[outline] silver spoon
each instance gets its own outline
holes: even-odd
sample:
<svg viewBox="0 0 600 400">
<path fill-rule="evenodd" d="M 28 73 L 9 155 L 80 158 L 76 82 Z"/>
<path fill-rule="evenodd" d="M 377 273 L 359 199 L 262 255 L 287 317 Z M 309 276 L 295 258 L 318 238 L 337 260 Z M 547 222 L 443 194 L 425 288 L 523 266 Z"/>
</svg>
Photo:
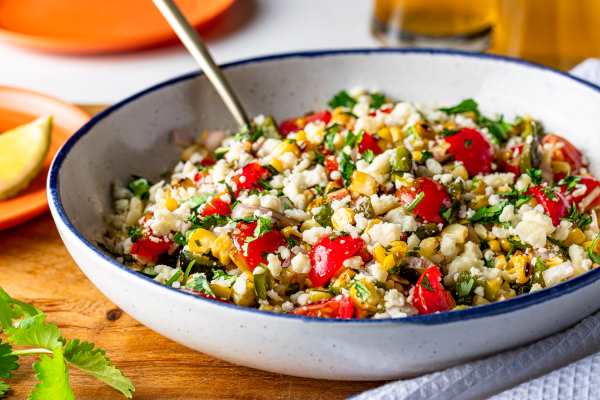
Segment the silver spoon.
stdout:
<svg viewBox="0 0 600 400">
<path fill-rule="evenodd" d="M 250 121 L 239 99 L 223 74 L 221 69 L 217 66 L 205 44 L 196 31 L 181 12 L 173 0 L 152 0 L 189 52 L 194 58 L 215 89 L 238 124 L 242 128 L 249 126 Z"/>
</svg>

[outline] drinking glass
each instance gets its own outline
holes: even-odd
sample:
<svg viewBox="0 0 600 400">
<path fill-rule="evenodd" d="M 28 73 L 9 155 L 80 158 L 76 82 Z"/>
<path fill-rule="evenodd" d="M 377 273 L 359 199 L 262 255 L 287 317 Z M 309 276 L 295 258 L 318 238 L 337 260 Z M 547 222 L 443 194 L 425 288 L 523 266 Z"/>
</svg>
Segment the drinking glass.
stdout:
<svg viewBox="0 0 600 400">
<path fill-rule="evenodd" d="M 497 16 L 498 0 L 375 0 L 374 16 L 372 23 L 372 32 L 386 45 L 414 46 L 419 47 L 449 47 L 477 51 L 482 51 L 489 48 L 493 31 Z"/>
</svg>

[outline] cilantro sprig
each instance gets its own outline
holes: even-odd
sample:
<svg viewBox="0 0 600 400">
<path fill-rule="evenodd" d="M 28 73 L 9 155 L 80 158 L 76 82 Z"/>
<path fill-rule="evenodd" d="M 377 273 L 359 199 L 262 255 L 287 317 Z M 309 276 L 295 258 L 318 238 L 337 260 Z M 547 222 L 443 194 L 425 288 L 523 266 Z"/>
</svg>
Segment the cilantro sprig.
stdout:
<svg viewBox="0 0 600 400">
<path fill-rule="evenodd" d="M 117 368 L 111 362 L 102 349 L 96 348 L 94 344 L 76 339 L 68 340 L 62 336 L 58 327 L 54 324 L 46 322 L 46 315 L 36 308 L 13 298 L 0 287 L 0 323 L 4 336 L 0 341 L 0 396 L 4 396 L 11 387 L 4 381 L 13 377 L 12 372 L 19 367 L 19 356 L 39 356 L 32 366 L 39 382 L 33 389 L 28 398 L 32 400 L 63 399 L 70 400 L 75 398 L 70 384 L 69 367 L 75 367 L 114 388 L 127 398 L 131 398 L 135 389 L 131 381 Z M 18 346 L 17 350 L 12 346 Z"/>
</svg>

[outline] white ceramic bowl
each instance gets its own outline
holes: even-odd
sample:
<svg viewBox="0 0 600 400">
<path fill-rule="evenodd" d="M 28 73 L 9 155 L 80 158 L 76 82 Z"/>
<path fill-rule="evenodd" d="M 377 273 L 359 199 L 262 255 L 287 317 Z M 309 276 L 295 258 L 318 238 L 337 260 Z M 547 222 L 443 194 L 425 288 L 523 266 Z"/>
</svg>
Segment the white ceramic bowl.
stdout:
<svg viewBox="0 0 600 400">
<path fill-rule="evenodd" d="M 66 248 L 89 279 L 112 301 L 142 323 L 165 336 L 194 349 L 234 363 L 286 374 L 316 378 L 359 380 L 388 379 L 430 371 L 536 340 L 575 323 L 600 307 L 600 269 L 551 288 L 506 301 L 460 311 L 392 320 L 330 320 L 272 314 L 201 298 L 166 287 L 127 269 L 102 252 L 95 244 L 104 231 L 103 216 L 111 212 L 110 183 L 116 179 L 126 180 L 132 173 L 154 178 L 174 164 L 179 152 L 167 140 L 169 130 L 233 127 L 231 118 L 204 76 L 192 73 L 157 85 L 122 101 L 95 117 L 70 139 L 55 158 L 48 178 L 50 209 Z M 561 133 L 585 150 L 597 174 L 599 167 L 600 88 L 548 68 L 502 57 L 435 50 L 368 50 L 361 49 L 278 55 L 241 61 L 224 66 L 227 74 L 251 114 L 269 113 L 280 119 L 323 106 L 337 90 L 358 86 L 379 89 L 396 98 L 431 104 L 449 105 L 472 96 L 486 113 L 500 112 L 511 118 L 516 114 L 529 114 L 543 121 L 549 130 Z"/>
</svg>

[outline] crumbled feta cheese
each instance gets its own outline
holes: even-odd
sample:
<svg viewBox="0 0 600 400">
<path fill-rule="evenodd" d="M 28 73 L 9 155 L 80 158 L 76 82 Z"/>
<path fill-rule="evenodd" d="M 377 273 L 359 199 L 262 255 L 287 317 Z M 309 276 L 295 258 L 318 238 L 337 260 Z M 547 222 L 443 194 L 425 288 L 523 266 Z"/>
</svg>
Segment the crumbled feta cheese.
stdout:
<svg viewBox="0 0 600 400">
<path fill-rule="evenodd" d="M 545 248 L 547 235 L 551 234 L 555 229 L 549 216 L 537 209 L 532 209 L 530 206 L 526 205 L 519 210 L 519 214 L 522 220 L 516 226 L 515 231 L 524 242 L 529 244 L 535 248 Z"/>
<path fill-rule="evenodd" d="M 302 233 L 303 241 L 313 245 L 322 237 L 326 235 L 331 235 L 332 231 L 331 227 L 324 228 L 322 227 L 315 227 L 306 230 Z"/>
<path fill-rule="evenodd" d="M 291 261 L 290 269 L 294 272 L 300 274 L 306 274 L 310 271 L 311 265 L 308 256 L 303 253 L 299 253 L 294 256 Z"/>
<path fill-rule="evenodd" d="M 398 200 L 394 195 L 380 195 L 375 194 L 370 196 L 371 204 L 376 215 L 380 215 L 385 213 L 395 207 L 399 205 Z"/>
<path fill-rule="evenodd" d="M 575 270 L 570 262 L 565 262 L 547 269 L 544 271 L 542 273 L 546 287 L 554 286 L 562 281 L 571 277 Z"/>
<path fill-rule="evenodd" d="M 510 173 L 493 173 L 488 175 L 484 175 L 482 178 L 485 184 L 494 188 L 506 185 L 512 185 L 514 181 L 515 175 L 516 174 L 508 172 Z"/>
<path fill-rule="evenodd" d="M 281 262 L 279 258 L 274 254 L 268 254 L 267 256 L 267 260 L 268 262 L 267 267 L 273 277 L 277 277 L 280 275 L 282 267 L 281 266 Z"/>
<path fill-rule="evenodd" d="M 398 224 L 384 222 L 373 225 L 368 231 L 368 235 L 370 236 L 372 242 L 380 244 L 384 246 L 387 246 L 393 241 L 401 240 L 403 232 L 402 225 Z"/>
</svg>

